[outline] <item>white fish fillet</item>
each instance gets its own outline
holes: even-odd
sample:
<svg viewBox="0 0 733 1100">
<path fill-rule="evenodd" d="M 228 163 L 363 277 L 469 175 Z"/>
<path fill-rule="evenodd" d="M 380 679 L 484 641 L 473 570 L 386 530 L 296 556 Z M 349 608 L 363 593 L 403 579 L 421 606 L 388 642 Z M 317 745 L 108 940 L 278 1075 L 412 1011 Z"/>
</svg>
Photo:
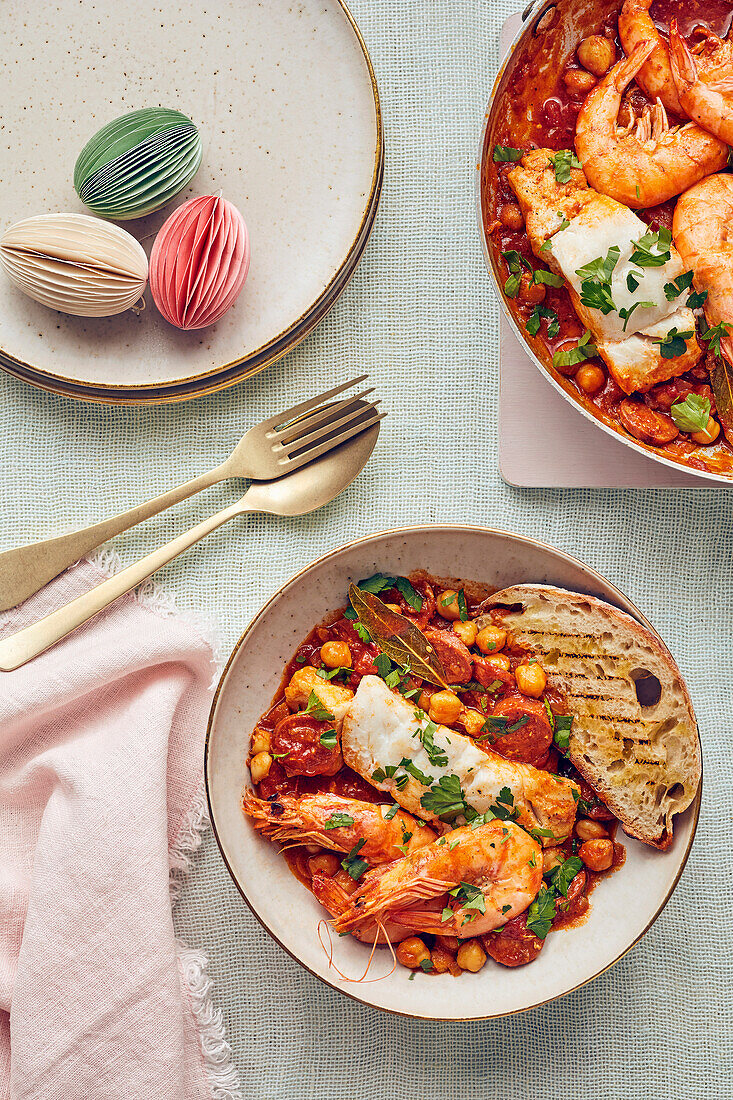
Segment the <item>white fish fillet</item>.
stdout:
<svg viewBox="0 0 733 1100">
<path fill-rule="evenodd" d="M 362 679 L 344 720 L 341 735 L 342 754 L 347 765 L 379 789 L 387 792 L 402 808 L 427 821 L 437 820 L 437 815 L 424 807 L 420 802 L 432 784 L 437 784 L 441 777 L 457 776 L 467 805 L 482 814 L 495 807 L 502 789 L 508 787 L 514 801 L 507 807 L 518 811 L 517 822 L 528 830 L 541 829 L 552 835 L 537 835 L 537 839 L 546 846 L 565 839 L 572 829 L 579 790 L 573 782 L 533 767 L 507 760 L 495 753 L 479 748 L 470 738 L 444 726 L 438 726 L 434 736 L 434 744 L 447 758 L 447 764 L 440 766 L 433 764 L 418 735 L 426 723 L 417 716 L 415 706 L 390 689 L 377 676 L 367 676 Z M 432 783 L 425 786 L 400 763 L 406 758 Z M 396 770 L 393 776 L 378 777 L 388 768 Z M 407 782 L 398 786 L 398 780 L 406 774 Z"/>
</svg>

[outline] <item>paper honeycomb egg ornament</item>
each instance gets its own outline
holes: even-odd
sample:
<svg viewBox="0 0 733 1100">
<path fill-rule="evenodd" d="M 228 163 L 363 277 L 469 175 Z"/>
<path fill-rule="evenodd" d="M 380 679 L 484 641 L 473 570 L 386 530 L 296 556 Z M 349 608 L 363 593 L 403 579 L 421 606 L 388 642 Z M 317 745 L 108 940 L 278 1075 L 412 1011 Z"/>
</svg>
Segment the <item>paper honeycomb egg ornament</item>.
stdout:
<svg viewBox="0 0 733 1100">
<path fill-rule="evenodd" d="M 15 223 L 0 236 L 0 264 L 11 281 L 28 296 L 51 308 L 74 315 L 92 317 L 110 316 L 127 310 L 139 300 L 147 282 L 148 264 L 145 252 L 137 241 L 123 229 L 88 215 L 71 213 L 54 213 L 29 218 Z"/>
<path fill-rule="evenodd" d="M 166 320 L 180 329 L 199 329 L 217 322 L 232 305 L 242 289 L 249 270 L 250 252 L 248 232 L 243 217 L 233 204 L 219 196 L 208 195 L 188 200 L 167 219 L 156 237 L 150 259 L 150 287 L 156 305 Z"/>
<path fill-rule="evenodd" d="M 120 220 L 142 217 L 164 206 L 189 183 L 200 165 L 202 154 L 201 138 L 195 124 L 180 111 L 162 108 L 148 108 L 128 113 L 101 128 L 84 146 L 75 165 L 74 186 L 82 202 L 95 213 L 106 218 Z"/>
</svg>

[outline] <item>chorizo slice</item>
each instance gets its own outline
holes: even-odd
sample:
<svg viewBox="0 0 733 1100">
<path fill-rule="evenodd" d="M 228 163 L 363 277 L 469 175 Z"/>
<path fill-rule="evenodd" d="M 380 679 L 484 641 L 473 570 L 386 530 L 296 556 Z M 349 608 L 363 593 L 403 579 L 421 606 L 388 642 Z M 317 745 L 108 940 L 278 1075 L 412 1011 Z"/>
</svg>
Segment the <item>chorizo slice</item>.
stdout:
<svg viewBox="0 0 733 1100">
<path fill-rule="evenodd" d="M 633 400 L 625 399 L 620 404 L 618 409 L 620 421 L 630 434 L 644 443 L 654 446 L 661 446 L 672 441 L 679 434 L 678 429 L 673 420 L 665 414 Z"/>
<path fill-rule="evenodd" d="M 332 743 L 336 737 L 332 723 L 298 712 L 281 720 L 275 728 L 271 740 L 271 754 L 278 757 L 288 777 L 299 775 L 309 776 L 318 775 L 334 776 L 344 764 L 338 740 Z M 320 739 L 331 730 L 333 735 L 326 738 L 326 744 Z"/>
<path fill-rule="evenodd" d="M 467 683 L 472 677 L 473 658 L 464 642 L 455 634 L 451 631 L 430 628 L 424 631 L 425 636 L 435 649 L 445 671 L 447 683 Z"/>
<path fill-rule="evenodd" d="M 490 717 L 499 720 L 495 723 L 488 722 L 488 728 L 494 740 L 487 738 L 492 750 L 505 758 L 538 767 L 544 767 L 553 741 L 553 734 L 548 715 L 542 701 L 511 693 L 507 693 L 499 698 L 492 708 Z"/>
<path fill-rule="evenodd" d="M 527 928 L 527 916 L 526 912 L 507 922 L 503 929 L 481 937 L 484 948 L 489 956 L 502 965 L 508 967 L 515 967 L 525 965 L 531 962 L 538 956 L 545 942 Z"/>
</svg>

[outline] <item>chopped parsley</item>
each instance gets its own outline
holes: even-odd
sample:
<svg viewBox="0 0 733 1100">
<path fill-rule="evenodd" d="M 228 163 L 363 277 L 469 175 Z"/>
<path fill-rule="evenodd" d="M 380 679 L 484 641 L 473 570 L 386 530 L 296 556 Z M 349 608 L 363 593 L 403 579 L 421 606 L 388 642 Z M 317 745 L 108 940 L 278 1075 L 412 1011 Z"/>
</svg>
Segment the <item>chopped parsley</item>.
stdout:
<svg viewBox="0 0 733 1100">
<path fill-rule="evenodd" d="M 338 744 L 338 739 L 336 731 L 333 727 L 322 732 L 319 739 L 321 745 L 327 748 L 332 749 L 336 748 Z"/>
<path fill-rule="evenodd" d="M 395 801 L 390 807 L 383 815 L 384 820 L 392 820 L 399 809 L 399 805 Z"/>
<path fill-rule="evenodd" d="M 557 216 L 561 219 L 561 223 L 555 233 L 563 232 L 562 231 L 569 227 L 570 223 L 567 219 L 562 211 L 557 211 Z M 551 250 L 552 244 L 552 237 L 549 237 L 540 247 L 539 252 Z"/>
<path fill-rule="evenodd" d="M 385 681 L 392 669 L 392 663 L 389 657 L 385 654 L 380 652 L 375 658 L 374 663 L 377 669 L 378 675 Z"/>
<path fill-rule="evenodd" d="M 465 881 L 461 881 L 460 885 L 449 891 L 450 896 L 454 897 L 461 903 L 461 907 L 466 910 L 474 909 L 481 914 L 485 914 L 486 910 L 485 903 L 485 898 L 482 890 L 478 887 Z M 463 922 L 465 924 L 467 921 L 475 918 L 476 913 L 471 914 L 467 914 Z"/>
<path fill-rule="evenodd" d="M 324 823 L 326 831 L 327 830 L 344 827 L 349 827 L 354 825 L 354 819 L 349 814 L 338 812 L 334 812 Z"/>
<path fill-rule="evenodd" d="M 542 269 L 538 269 L 534 271 L 533 280 L 534 284 L 542 284 L 551 286 L 557 288 L 564 285 L 564 278 L 560 275 L 553 272 Z"/>
<path fill-rule="evenodd" d="M 457 602 L 459 610 L 459 617 L 461 622 L 466 622 L 468 619 L 468 615 L 464 590 L 460 589 L 457 594 Z"/>
<path fill-rule="evenodd" d="M 684 290 L 690 289 L 693 281 L 693 271 L 688 271 L 672 281 L 664 284 L 664 289 L 665 295 L 668 301 L 673 301 L 682 294 Z"/>
<path fill-rule="evenodd" d="M 465 813 L 467 806 L 465 800 L 465 793 L 461 787 L 460 780 L 456 774 L 441 776 L 437 783 L 433 784 L 430 790 L 423 794 L 420 801 L 422 807 L 442 820 L 452 821 L 460 814 Z"/>
<path fill-rule="evenodd" d="M 612 245 L 605 258 L 598 257 L 575 271 L 581 280 L 581 303 L 590 307 L 598 309 L 605 315 L 615 311 L 616 307 L 611 294 L 611 277 L 620 256 L 620 248 Z"/>
<path fill-rule="evenodd" d="M 569 749 L 569 742 L 573 719 L 572 715 L 563 716 L 561 715 L 554 715 L 554 743 L 560 750 L 565 750 Z"/>
<path fill-rule="evenodd" d="M 575 365 L 597 356 L 597 348 L 591 341 L 591 333 L 587 329 L 575 347 L 565 351 L 559 351 L 554 353 L 552 361 L 553 367 L 558 368 Z"/>
<path fill-rule="evenodd" d="M 536 897 L 527 910 L 527 928 L 539 938 L 544 940 L 550 929 L 556 910 L 556 896 L 554 891 L 542 885 Z"/>
<path fill-rule="evenodd" d="M 710 416 L 710 402 L 708 398 L 694 393 L 689 393 L 684 400 L 673 404 L 670 410 L 670 414 L 674 422 L 679 429 L 686 432 L 696 432 L 705 430 Z"/>
<path fill-rule="evenodd" d="M 639 280 L 643 278 L 643 272 L 628 272 L 626 279 L 626 284 L 629 291 L 633 293 L 637 290 L 640 284 Z"/>
<path fill-rule="evenodd" d="M 376 574 L 357 583 L 358 589 L 377 595 L 386 590 L 397 589 L 411 608 L 418 612 L 422 610 L 423 601 L 421 596 L 416 591 L 408 579 L 400 576 L 392 576 L 381 574 Z"/>
<path fill-rule="evenodd" d="M 399 791 L 403 790 L 407 784 L 409 780 L 409 776 L 405 774 L 398 776 L 395 780 L 395 785 Z"/>
<path fill-rule="evenodd" d="M 431 764 L 436 767 L 445 767 L 448 763 L 448 757 L 444 750 L 434 744 L 434 736 L 438 728 L 434 722 L 428 721 L 425 727 L 418 730 L 418 735 L 421 742 Z"/>
<path fill-rule="evenodd" d="M 556 181 L 563 184 L 568 183 L 571 177 L 571 169 L 579 169 L 583 166 L 575 154 L 572 149 L 563 149 L 558 152 L 549 158 L 554 169 Z"/>
<path fill-rule="evenodd" d="M 671 259 L 671 253 L 672 235 L 669 229 L 662 228 L 657 231 L 650 231 L 643 235 L 634 245 L 629 261 L 641 267 L 662 267 Z"/>
<path fill-rule="evenodd" d="M 311 690 L 307 702 L 306 708 L 304 713 L 310 715 L 317 720 L 330 721 L 334 721 L 334 715 L 328 709 L 324 707 L 315 691 Z"/>
<path fill-rule="evenodd" d="M 367 841 L 362 837 L 354 846 L 341 862 L 342 867 L 356 882 L 361 877 L 368 868 L 368 863 L 359 857 L 359 853 Z"/>
<path fill-rule="evenodd" d="M 359 621 L 353 622 L 354 629 L 361 641 L 367 644 L 372 642 L 371 636 L 367 628 Z"/>
<path fill-rule="evenodd" d="M 420 968 L 425 972 L 429 972 L 434 969 L 434 965 L 431 959 L 420 959 Z"/>
<path fill-rule="evenodd" d="M 694 310 L 702 307 L 707 299 L 708 295 L 708 290 L 698 292 L 693 292 L 688 296 L 686 304 L 689 308 Z"/>
<path fill-rule="evenodd" d="M 426 775 L 409 758 L 403 757 L 399 765 L 405 768 L 405 770 L 424 786 L 429 787 L 434 783 L 434 777 Z"/>
<path fill-rule="evenodd" d="M 561 896 L 567 897 L 569 887 L 572 880 L 575 876 L 583 867 L 583 861 L 577 856 L 571 856 L 549 873 L 549 878 L 553 889 Z"/>
<path fill-rule="evenodd" d="M 521 149 L 495 144 L 493 152 L 493 159 L 495 163 L 512 162 L 516 162 L 522 157 L 523 153 Z"/>
<path fill-rule="evenodd" d="M 710 348 L 716 356 L 720 357 L 722 353 L 720 344 L 721 338 L 728 336 L 733 325 L 726 322 L 722 322 L 712 327 L 707 327 L 705 331 L 701 333 L 701 337 L 708 343 Z"/>
<path fill-rule="evenodd" d="M 623 331 L 625 332 L 627 328 L 628 322 L 633 313 L 638 307 L 647 308 L 653 308 L 656 304 L 655 302 L 645 301 L 637 301 L 631 306 L 622 308 L 618 311 L 621 319 L 624 320 Z"/>
<path fill-rule="evenodd" d="M 501 253 L 502 257 L 504 258 L 511 273 L 504 286 L 504 291 L 507 296 L 511 298 L 516 298 L 518 294 L 520 285 L 523 268 L 533 274 L 533 269 L 531 263 L 516 250 L 509 250 Z"/>
<path fill-rule="evenodd" d="M 557 313 L 553 310 L 536 304 L 526 324 L 526 328 L 528 333 L 533 336 L 537 334 L 540 328 L 541 322 L 541 318 L 545 317 L 548 321 L 547 333 L 549 338 L 554 338 L 559 334 L 560 328 L 559 319 Z"/>
<path fill-rule="evenodd" d="M 327 680 L 331 680 L 342 673 L 349 673 L 353 671 L 349 666 L 341 666 L 331 669 L 327 669 L 323 666 L 317 670 L 317 675 L 322 679 Z"/>
<path fill-rule="evenodd" d="M 659 345 L 662 357 L 666 359 L 672 359 L 684 354 L 687 349 L 686 341 L 694 335 L 693 331 L 678 332 L 677 327 L 672 327 L 664 337 L 658 339 L 654 339 L 653 343 Z"/>
</svg>

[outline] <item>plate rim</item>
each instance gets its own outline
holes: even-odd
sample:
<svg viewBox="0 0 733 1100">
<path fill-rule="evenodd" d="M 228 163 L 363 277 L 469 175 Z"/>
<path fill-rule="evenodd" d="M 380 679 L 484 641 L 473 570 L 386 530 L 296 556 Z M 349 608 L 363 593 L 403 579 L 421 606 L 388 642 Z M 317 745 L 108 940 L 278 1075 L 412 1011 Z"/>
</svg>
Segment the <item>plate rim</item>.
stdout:
<svg viewBox="0 0 733 1100">
<path fill-rule="evenodd" d="M 329 988 L 368 1008 L 403 1018 L 425 1020 L 454 1024 L 507 1018 L 525 1013 L 565 997 L 589 984 L 614 966 L 634 948 L 653 926 L 669 902 L 686 867 L 699 824 L 704 778 L 704 763 L 699 727 L 696 720 L 696 725 L 701 763 L 700 783 L 694 800 L 688 810 L 693 814 L 690 835 L 677 872 L 664 898 L 641 932 L 612 960 L 570 989 L 512 1011 L 462 1017 L 444 1017 L 394 1009 L 365 1000 L 315 971 L 286 946 L 259 915 L 248 898 L 226 855 L 216 824 L 209 771 L 211 741 L 218 703 L 231 668 L 247 637 L 265 614 L 270 604 L 312 569 L 354 548 L 385 537 L 442 531 L 456 534 L 471 533 L 494 536 L 538 548 L 581 568 L 589 577 L 596 579 L 617 595 L 624 610 L 632 609 L 633 616 L 656 636 L 666 649 L 665 641 L 632 600 L 612 582 L 582 560 L 541 540 L 515 532 L 474 524 L 435 523 L 407 525 L 373 532 L 330 549 L 300 569 L 283 582 L 267 599 L 255 614 L 234 646 L 220 675 L 210 708 L 204 745 L 204 784 L 210 823 L 220 856 L 234 885 L 252 914 L 274 942 L 302 968 Z"/>
<path fill-rule="evenodd" d="M 369 239 L 381 195 L 384 158 L 384 122 L 377 80 L 370 54 L 360 29 L 345 0 L 333 0 L 341 10 L 351 28 L 364 58 L 373 94 L 375 113 L 375 151 L 371 182 L 362 217 L 353 239 L 338 268 L 310 306 L 286 328 L 242 358 L 235 359 L 212 370 L 182 378 L 173 383 L 147 383 L 136 385 L 111 386 L 107 383 L 84 382 L 35 367 L 0 347 L 0 368 L 10 375 L 48 392 L 101 404 L 170 403 L 217 391 L 260 372 L 283 356 L 309 334 L 307 322 L 333 291 L 334 297 L 328 308 L 335 304 L 354 271 Z M 204 383 L 211 378 L 212 384 L 180 397 L 173 396 L 157 401 L 147 401 L 145 395 L 161 388 L 183 387 L 200 382 Z M 245 369 L 230 380 L 215 384 L 220 375 L 233 371 L 263 354 L 265 360 L 249 371 Z M 64 384 L 91 391 L 89 398 L 54 387 L 48 383 Z M 94 397 L 95 391 L 116 391 L 120 398 Z M 34 376 L 34 380 L 13 372 L 13 365 Z M 276 346 L 270 356 L 267 350 L 287 341 L 285 348 Z M 341 278 L 343 282 L 337 293 L 333 290 Z M 135 394 L 140 395 L 139 402 L 134 400 Z M 300 336 L 301 326 L 306 329 Z"/>
</svg>

